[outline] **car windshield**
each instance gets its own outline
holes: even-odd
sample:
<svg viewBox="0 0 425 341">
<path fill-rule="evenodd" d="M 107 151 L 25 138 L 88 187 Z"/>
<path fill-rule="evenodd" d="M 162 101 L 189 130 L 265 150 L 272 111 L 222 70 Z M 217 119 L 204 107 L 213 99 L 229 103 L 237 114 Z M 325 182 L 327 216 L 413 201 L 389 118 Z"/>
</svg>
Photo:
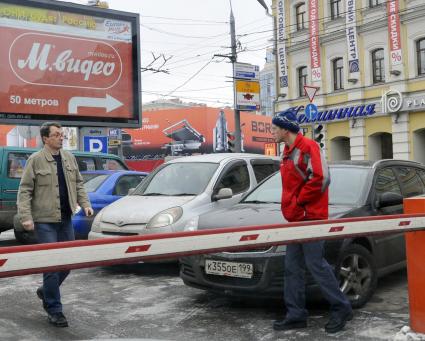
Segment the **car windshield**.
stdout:
<svg viewBox="0 0 425 341">
<path fill-rule="evenodd" d="M 82 176 L 84 181 L 84 185 L 86 192 L 95 192 L 100 186 L 110 175 L 106 174 L 97 174 L 89 173 L 87 174 L 82 174 Z"/>
<path fill-rule="evenodd" d="M 253 191 L 248 195 L 244 199 L 242 202 L 249 203 L 281 203 L 281 189 L 282 191 L 280 172 L 276 172 L 276 173 L 261 184 Z"/>
<path fill-rule="evenodd" d="M 363 194 L 367 179 L 370 169 L 366 168 L 346 167 L 330 167 L 331 183 L 329 189 L 329 205 L 357 205 L 364 199 Z"/>
<path fill-rule="evenodd" d="M 363 190 L 367 180 L 369 169 L 364 168 L 330 167 L 331 181 L 329 188 L 329 205 L 356 205 L 362 200 Z M 242 202 L 247 203 L 281 203 L 281 193 L 282 189 L 280 172 L 277 172 L 260 185 L 244 198 Z"/>
<path fill-rule="evenodd" d="M 219 165 L 218 163 L 213 163 L 179 162 L 167 164 L 149 177 L 133 192 L 133 195 L 155 196 L 172 196 L 197 195 L 203 192 Z"/>
</svg>

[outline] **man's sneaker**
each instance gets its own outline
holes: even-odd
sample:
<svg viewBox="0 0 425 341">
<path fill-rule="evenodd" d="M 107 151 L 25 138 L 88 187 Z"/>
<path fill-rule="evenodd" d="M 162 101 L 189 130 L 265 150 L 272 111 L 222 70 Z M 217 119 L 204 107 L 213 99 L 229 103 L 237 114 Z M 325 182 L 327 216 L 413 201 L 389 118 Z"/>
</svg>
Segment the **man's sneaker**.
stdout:
<svg viewBox="0 0 425 341">
<path fill-rule="evenodd" d="M 308 323 L 304 320 L 290 320 L 286 319 L 284 320 L 278 320 L 273 322 L 273 329 L 276 330 L 286 330 L 299 329 L 306 328 Z"/>
<path fill-rule="evenodd" d="M 38 289 L 37 287 L 36 293 L 39 299 L 42 300 L 43 308 L 47 313 L 47 304 L 44 299 L 44 296 L 43 289 L 44 288 L 40 287 Z"/>
<path fill-rule="evenodd" d="M 48 314 L 48 322 L 56 327 L 68 327 L 68 323 L 66 318 L 62 312 L 58 312 L 60 313 Z"/>
<path fill-rule="evenodd" d="M 350 310 L 346 312 L 338 315 L 336 314 L 331 315 L 331 317 L 329 321 L 325 326 L 325 331 L 328 333 L 336 333 L 342 330 L 346 324 L 346 322 L 352 320 L 353 318 L 353 312 L 354 311 Z"/>
</svg>

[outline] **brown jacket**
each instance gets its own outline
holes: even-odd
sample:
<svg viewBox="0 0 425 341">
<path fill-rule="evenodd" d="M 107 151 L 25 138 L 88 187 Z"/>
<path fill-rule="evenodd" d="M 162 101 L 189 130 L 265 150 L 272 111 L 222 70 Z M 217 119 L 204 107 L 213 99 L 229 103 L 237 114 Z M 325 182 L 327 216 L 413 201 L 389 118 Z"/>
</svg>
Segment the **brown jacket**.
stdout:
<svg viewBox="0 0 425 341">
<path fill-rule="evenodd" d="M 52 223 L 61 221 L 60 197 L 56 163 L 51 154 L 45 147 L 43 149 L 31 155 L 27 161 L 19 187 L 17 204 L 18 210 L 18 215 L 21 222 L 31 220 L 38 222 Z M 68 151 L 60 150 L 65 179 L 66 181 L 71 212 L 76 212 L 78 204 L 83 208 L 90 207 L 91 205 L 83 185 L 83 179 L 79 171 L 75 156 Z"/>
</svg>

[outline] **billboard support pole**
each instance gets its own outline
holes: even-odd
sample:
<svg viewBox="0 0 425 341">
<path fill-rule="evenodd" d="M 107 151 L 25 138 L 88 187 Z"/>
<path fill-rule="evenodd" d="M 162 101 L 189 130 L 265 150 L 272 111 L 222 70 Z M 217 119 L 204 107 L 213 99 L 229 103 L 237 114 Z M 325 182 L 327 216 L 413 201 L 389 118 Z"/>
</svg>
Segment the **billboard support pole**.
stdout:
<svg viewBox="0 0 425 341">
<path fill-rule="evenodd" d="M 231 56 L 233 75 L 233 81 L 234 103 L 234 112 L 235 130 L 234 128 L 235 136 L 235 152 L 240 153 L 241 151 L 241 137 L 240 116 L 240 112 L 237 106 L 237 95 L 236 91 L 235 72 L 235 64 L 237 60 L 236 41 L 235 26 L 235 22 L 233 14 L 232 8 L 231 6 L 230 17 L 230 23 L 231 45 Z"/>
</svg>

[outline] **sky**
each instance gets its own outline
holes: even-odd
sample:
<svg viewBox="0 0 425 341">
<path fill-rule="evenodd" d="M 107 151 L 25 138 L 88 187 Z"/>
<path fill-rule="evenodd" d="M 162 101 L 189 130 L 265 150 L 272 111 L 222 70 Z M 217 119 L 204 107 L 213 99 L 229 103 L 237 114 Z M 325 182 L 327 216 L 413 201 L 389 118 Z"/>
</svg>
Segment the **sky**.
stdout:
<svg viewBox="0 0 425 341">
<path fill-rule="evenodd" d="M 214 57 L 214 54 L 230 54 L 230 28 L 229 23 L 230 5 L 228 0 L 108 0 L 109 8 L 140 14 L 141 52 L 141 66 L 146 68 L 154 59 L 153 55 L 161 57 L 149 67 L 159 68 L 164 61 L 163 57 L 169 60 L 160 68 L 170 73 L 155 73 L 148 71 L 142 72 L 142 103 L 163 98 L 169 99 L 178 97 L 185 102 L 199 102 L 216 107 L 233 106 L 232 68 L 228 58 Z M 265 9 L 255 0 L 233 0 L 232 5 L 236 26 L 236 33 L 239 47 L 238 61 L 258 65 L 262 68 L 265 62 L 266 48 L 272 47 L 272 19 L 266 15 Z M 86 0 L 71 0 L 75 3 L 86 4 Z M 271 8 L 271 0 L 265 0 L 266 4 Z"/>
</svg>

